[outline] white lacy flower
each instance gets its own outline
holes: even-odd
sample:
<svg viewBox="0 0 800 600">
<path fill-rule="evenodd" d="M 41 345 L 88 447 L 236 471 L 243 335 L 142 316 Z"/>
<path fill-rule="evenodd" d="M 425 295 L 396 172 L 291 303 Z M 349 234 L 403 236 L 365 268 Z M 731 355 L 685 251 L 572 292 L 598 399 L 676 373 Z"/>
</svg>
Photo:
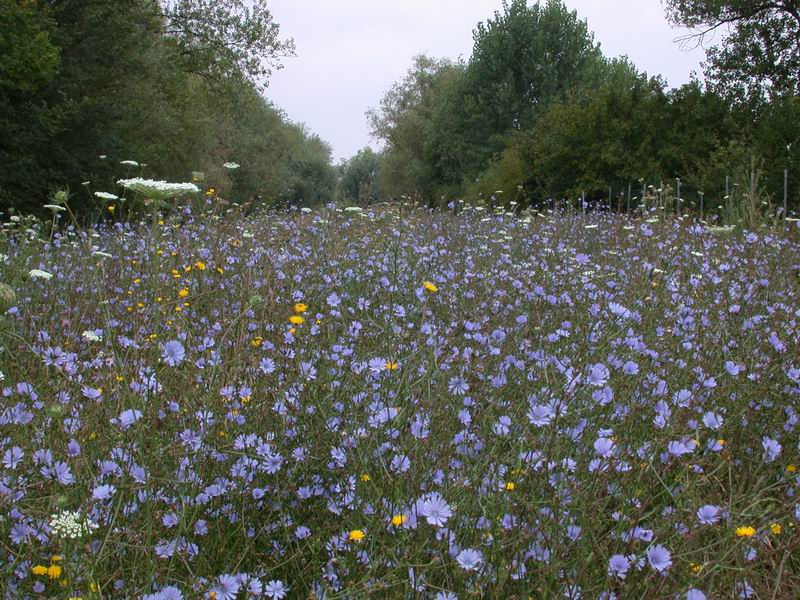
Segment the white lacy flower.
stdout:
<svg viewBox="0 0 800 600">
<path fill-rule="evenodd" d="M 97 529 L 98 525 L 90 519 L 77 512 L 71 511 L 62 511 L 51 516 L 49 524 L 51 530 L 54 535 L 63 539 L 77 539 L 90 533 L 92 529 Z"/>
<path fill-rule="evenodd" d="M 232 170 L 237 169 L 241 166 L 237 163 L 233 162 L 227 162 L 223 165 L 225 169 L 230 169 Z"/>
<path fill-rule="evenodd" d="M 139 166 L 139 164 L 137 161 L 129 160 L 124 160 L 119 163 L 123 165 L 134 166 Z"/>
<path fill-rule="evenodd" d="M 66 211 L 66 208 L 62 206 L 53 204 L 45 204 L 47 205 L 43 205 L 43 208 L 50 210 L 54 213 Z"/>
<path fill-rule="evenodd" d="M 49 280 L 54 276 L 50 273 L 42 270 L 37 269 L 33 269 L 29 272 L 29 276 L 34 279 L 40 279 Z"/>
<path fill-rule="evenodd" d="M 93 331 L 87 330 L 82 333 L 82 338 L 87 341 L 92 342 L 99 342 L 102 338 Z"/>
<path fill-rule="evenodd" d="M 115 200 L 119 198 L 115 195 L 110 193 L 99 191 L 94 193 L 95 196 L 101 199 L 106 200 Z"/>
<path fill-rule="evenodd" d="M 139 178 L 123 179 L 116 181 L 118 185 L 134 191 L 146 196 L 161 199 L 176 197 L 188 193 L 198 193 L 200 190 L 197 186 L 191 183 L 171 183 L 164 181 Z"/>
<path fill-rule="evenodd" d="M 93 251 L 92 255 L 95 256 L 103 258 L 112 258 L 114 257 L 110 254 L 105 252 L 99 251 Z"/>
<path fill-rule="evenodd" d="M 360 207 L 356 206 L 349 206 L 344 209 L 345 212 L 350 212 L 354 213 L 361 212 L 364 210 Z"/>
</svg>

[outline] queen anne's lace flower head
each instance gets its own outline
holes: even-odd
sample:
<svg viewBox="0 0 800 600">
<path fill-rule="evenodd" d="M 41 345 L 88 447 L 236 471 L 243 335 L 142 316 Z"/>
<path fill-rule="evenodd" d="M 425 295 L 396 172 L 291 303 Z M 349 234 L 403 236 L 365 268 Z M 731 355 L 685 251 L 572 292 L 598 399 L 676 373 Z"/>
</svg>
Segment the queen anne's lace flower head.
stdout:
<svg viewBox="0 0 800 600">
<path fill-rule="evenodd" d="M 139 178 L 133 178 L 131 179 L 122 179 L 117 181 L 118 185 L 148 197 L 158 199 L 164 199 L 178 197 L 185 194 L 198 193 L 200 190 L 197 186 L 191 183 L 172 183 L 160 180 L 155 180 Z"/>
<path fill-rule="evenodd" d="M 73 511 L 62 511 L 51 516 L 49 524 L 51 530 L 54 535 L 63 539 L 77 539 L 89 534 L 93 530 L 98 528 L 98 524 L 77 512 Z"/>
</svg>

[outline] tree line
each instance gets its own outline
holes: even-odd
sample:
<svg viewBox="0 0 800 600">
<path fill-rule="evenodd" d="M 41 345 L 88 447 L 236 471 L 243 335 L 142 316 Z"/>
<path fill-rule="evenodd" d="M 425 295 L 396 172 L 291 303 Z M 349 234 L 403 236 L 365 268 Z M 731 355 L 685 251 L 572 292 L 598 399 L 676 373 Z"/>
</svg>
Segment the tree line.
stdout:
<svg viewBox="0 0 800 600">
<path fill-rule="evenodd" d="M 274 204 L 313 204 L 333 197 L 335 182 L 330 146 L 302 125 L 293 123 L 263 96 L 269 76 L 294 49 L 291 40 L 284 40 L 264 0 L 245 3 L 231 0 L 0 0 L 0 211 L 37 212 L 55 190 L 68 186 L 73 208 L 88 214 L 97 209 L 95 198 L 81 188 L 114 192 L 116 177 L 141 175 L 186 182 L 193 174 L 223 189 L 226 199 Z M 239 164 L 237 169 L 224 168 L 225 162 Z"/>
<path fill-rule="evenodd" d="M 717 34 L 715 46 L 708 47 L 704 81 L 697 79 L 671 90 L 662 77 L 641 72 L 629 59 L 604 57 L 586 22 L 560 0 L 533 3 L 511 0 L 473 31 L 474 45 L 470 59 L 456 61 L 417 55 L 407 73 L 368 114 L 372 134 L 384 147 L 379 153 L 366 148 L 340 166 L 341 196 L 362 201 L 383 197 L 413 197 L 434 206 L 459 198 L 499 203 L 540 204 L 563 198 L 611 199 L 612 205 L 625 195 L 650 193 L 640 185 L 682 179 L 683 188 L 721 202 L 727 187 L 758 181 L 760 195 L 783 196 L 783 170 L 795 164 L 795 175 L 800 168 L 800 102 L 797 95 L 800 64 L 800 3 L 793 0 L 770 2 L 703 0 L 664 0 L 667 18 L 674 24 L 693 28 L 683 45 L 708 43 L 708 35 Z M 796 202 L 798 191 L 796 179 L 791 193 Z"/>
</svg>

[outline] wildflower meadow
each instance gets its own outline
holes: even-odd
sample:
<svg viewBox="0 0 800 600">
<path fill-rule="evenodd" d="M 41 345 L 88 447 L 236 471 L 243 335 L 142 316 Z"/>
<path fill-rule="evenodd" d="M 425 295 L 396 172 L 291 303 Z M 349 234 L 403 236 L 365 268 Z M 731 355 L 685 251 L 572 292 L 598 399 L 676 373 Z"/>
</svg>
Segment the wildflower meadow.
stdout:
<svg viewBox="0 0 800 600">
<path fill-rule="evenodd" d="M 173 201 L 170 209 L 151 203 L 153 218 L 142 221 L 109 210 L 99 224 L 81 228 L 56 204 L 51 223 L 21 219 L 7 223 L 0 238 L 0 391 L 0 580 L 5 598 L 94 599 L 396 598 L 459 599 L 794 598 L 800 585 L 798 436 L 800 387 L 800 233 L 794 223 L 737 230 L 707 227 L 695 218 L 650 210 L 636 217 L 599 211 L 569 215 L 557 210 L 513 214 L 464 206 L 436 212 L 403 204 L 245 213 L 221 210 L 213 200 Z"/>
</svg>

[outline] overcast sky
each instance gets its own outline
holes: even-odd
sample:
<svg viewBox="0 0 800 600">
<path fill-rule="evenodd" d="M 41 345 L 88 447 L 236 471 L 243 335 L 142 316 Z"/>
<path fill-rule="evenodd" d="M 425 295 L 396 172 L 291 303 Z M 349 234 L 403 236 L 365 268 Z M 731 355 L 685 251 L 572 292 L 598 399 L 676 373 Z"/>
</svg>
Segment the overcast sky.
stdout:
<svg viewBox="0 0 800 600">
<path fill-rule="evenodd" d="M 424 53 L 437 58 L 469 58 L 472 47 L 472 31 L 476 24 L 489 18 L 501 7 L 501 0 L 272 0 L 269 6 L 285 37 L 292 37 L 296 45 L 296 57 L 284 61 L 285 68 L 273 75 L 266 95 L 294 121 L 303 122 L 332 145 L 335 160 L 349 157 L 365 145 L 378 146 L 369 136 L 365 112 L 378 104 L 384 92 L 407 71 L 415 54 Z M 640 70 L 663 75 L 671 87 L 679 86 L 689 80 L 691 71 L 701 72 L 702 49 L 682 50 L 673 40 L 684 32 L 669 27 L 660 0 L 565 0 L 566 4 L 586 20 L 606 56 L 628 55 Z"/>
</svg>

